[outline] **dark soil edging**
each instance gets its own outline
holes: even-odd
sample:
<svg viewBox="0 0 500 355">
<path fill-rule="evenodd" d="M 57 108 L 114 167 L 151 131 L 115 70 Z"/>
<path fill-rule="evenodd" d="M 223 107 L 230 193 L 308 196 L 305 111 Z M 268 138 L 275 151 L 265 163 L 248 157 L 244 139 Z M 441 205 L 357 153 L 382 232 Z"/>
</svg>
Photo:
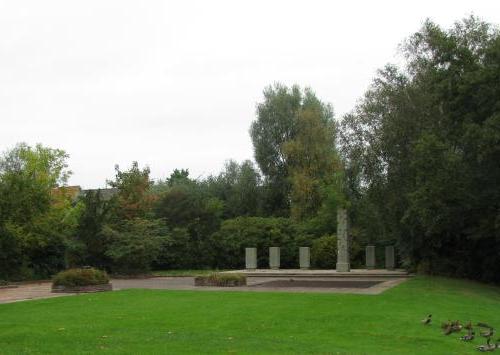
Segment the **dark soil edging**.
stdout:
<svg viewBox="0 0 500 355">
<path fill-rule="evenodd" d="M 112 284 L 110 283 L 108 284 L 97 285 L 77 286 L 52 286 L 52 292 L 55 293 L 84 293 L 97 292 L 112 291 Z"/>
<path fill-rule="evenodd" d="M 195 286 L 204 286 L 227 287 L 247 286 L 246 280 L 246 278 L 244 278 L 236 280 L 215 280 L 212 278 L 205 276 L 197 276 L 199 277 L 195 277 L 194 282 Z"/>
</svg>

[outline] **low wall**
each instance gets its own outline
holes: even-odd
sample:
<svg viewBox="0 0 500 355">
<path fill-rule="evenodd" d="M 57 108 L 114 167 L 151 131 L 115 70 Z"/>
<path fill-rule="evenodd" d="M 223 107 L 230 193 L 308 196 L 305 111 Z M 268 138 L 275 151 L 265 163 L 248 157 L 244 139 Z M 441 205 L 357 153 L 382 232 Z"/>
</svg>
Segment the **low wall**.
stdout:
<svg viewBox="0 0 500 355">
<path fill-rule="evenodd" d="M 97 285 L 77 286 L 70 287 L 68 286 L 52 286 L 52 292 L 55 293 L 79 293 L 96 292 L 111 291 L 112 289 L 112 284 L 110 283 L 108 284 Z"/>
</svg>

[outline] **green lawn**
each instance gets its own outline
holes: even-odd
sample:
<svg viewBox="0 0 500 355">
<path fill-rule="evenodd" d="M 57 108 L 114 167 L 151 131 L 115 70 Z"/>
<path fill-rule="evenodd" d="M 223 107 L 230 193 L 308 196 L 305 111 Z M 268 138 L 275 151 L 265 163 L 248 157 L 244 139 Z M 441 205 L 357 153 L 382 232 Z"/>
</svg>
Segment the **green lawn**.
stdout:
<svg viewBox="0 0 500 355">
<path fill-rule="evenodd" d="M 363 295 L 329 294 L 214 292 L 147 290 L 133 290 L 57 298 L 0 305 L 0 354 L 46 353 L 62 354 L 125 353 L 135 354 L 186 353 L 354 353 L 377 354 L 387 353 L 402 354 L 455 354 L 476 353 L 475 346 L 483 342 L 480 338 L 471 343 L 459 342 L 457 333 L 446 337 L 440 333 L 440 322 L 450 319 L 481 321 L 500 326 L 500 289 L 471 282 L 438 278 L 415 278 L 378 296 Z M 436 320 L 428 327 L 420 324 L 420 319 L 431 312 Z"/>
</svg>

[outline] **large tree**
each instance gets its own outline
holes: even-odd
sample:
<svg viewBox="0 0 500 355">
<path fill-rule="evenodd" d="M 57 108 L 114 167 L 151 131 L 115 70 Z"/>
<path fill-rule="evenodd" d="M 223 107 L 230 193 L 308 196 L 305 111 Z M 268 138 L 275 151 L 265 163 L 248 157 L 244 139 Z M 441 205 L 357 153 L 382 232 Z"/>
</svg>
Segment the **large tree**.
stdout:
<svg viewBox="0 0 500 355">
<path fill-rule="evenodd" d="M 448 273 L 464 276 L 499 281 L 500 229 L 500 187 L 500 86 L 500 38 L 498 30 L 472 16 L 446 31 L 429 21 L 407 41 L 403 51 L 408 61 L 402 69 L 390 65 L 382 70 L 362 102 L 353 113 L 345 117 L 343 124 L 343 152 L 347 162 L 352 196 L 357 196 L 356 205 L 362 207 L 359 213 L 379 220 L 371 231 L 383 234 L 382 239 L 397 239 L 404 262 L 426 271 Z"/>
<path fill-rule="evenodd" d="M 267 212 L 277 215 L 289 215 L 292 187 L 293 185 L 290 158 L 294 159 L 294 173 L 297 181 L 300 162 L 299 154 L 307 154 L 307 148 L 297 148 L 301 144 L 307 144 L 305 140 L 313 140 L 319 137 L 311 136 L 319 132 L 316 130 L 308 130 L 307 121 L 311 119 L 324 128 L 329 127 L 333 119 L 333 111 L 329 105 L 322 103 L 310 89 L 301 90 L 296 84 L 290 88 L 281 84 L 276 84 L 265 88 L 264 93 L 264 101 L 257 105 L 257 118 L 251 125 L 250 132 L 254 148 L 255 158 L 264 177 L 266 206 Z"/>
<path fill-rule="evenodd" d="M 22 143 L 5 153 L 0 159 L 0 277 L 30 277 L 34 275 L 45 277 L 65 266 L 64 256 L 65 252 L 66 238 L 72 233 L 76 225 L 76 217 L 69 198 L 66 194 L 57 194 L 54 189 L 65 184 L 70 174 L 67 168 L 66 160 L 68 156 L 64 151 L 45 147 L 39 144 L 34 147 Z"/>
</svg>

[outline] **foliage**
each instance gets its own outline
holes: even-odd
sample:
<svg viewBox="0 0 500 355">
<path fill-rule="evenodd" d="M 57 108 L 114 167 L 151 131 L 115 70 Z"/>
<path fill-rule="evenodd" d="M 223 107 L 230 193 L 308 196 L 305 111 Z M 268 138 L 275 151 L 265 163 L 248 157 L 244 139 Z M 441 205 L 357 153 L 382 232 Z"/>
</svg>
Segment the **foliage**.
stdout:
<svg viewBox="0 0 500 355">
<path fill-rule="evenodd" d="M 63 271 L 57 274 L 53 279 L 53 286 L 63 286 L 72 287 L 79 286 L 98 285 L 105 284 L 109 283 L 109 278 L 105 271 L 98 270 L 93 268 L 76 268 Z"/>
<path fill-rule="evenodd" d="M 337 260 L 337 240 L 336 236 L 332 235 L 327 235 L 316 239 L 312 242 L 311 253 L 311 264 L 313 268 L 326 269 L 335 269 Z"/>
<path fill-rule="evenodd" d="M 109 247 L 109 241 L 102 232 L 105 225 L 110 218 L 111 208 L 111 202 L 103 200 L 102 195 L 100 190 L 94 191 L 90 190 L 85 193 L 80 202 L 81 210 L 78 222 L 78 226 L 75 233 L 75 237 L 69 240 L 68 245 L 68 263 L 73 266 L 91 265 L 103 269 L 109 268 L 111 262 L 105 253 Z"/>
<path fill-rule="evenodd" d="M 130 275 L 135 274 L 148 273 L 152 264 L 158 257 L 163 240 L 167 237 L 167 231 L 163 224 L 158 220 L 150 220 L 135 218 L 116 225 L 106 225 L 103 229 L 102 234 L 109 242 L 109 246 L 104 254 L 113 261 L 110 267 L 112 273 Z"/>
<path fill-rule="evenodd" d="M 223 210 L 223 203 L 216 197 L 209 195 L 202 184 L 194 183 L 175 185 L 159 196 L 155 208 L 156 217 L 162 219 L 171 230 L 171 237 L 164 246 L 162 256 L 157 267 L 201 268 L 210 266 L 212 259 L 210 251 L 209 239 L 212 234 L 219 229 Z"/>
<path fill-rule="evenodd" d="M 195 279 L 195 285 L 206 286 L 217 286 L 221 287 L 232 286 L 241 286 L 246 285 L 246 277 L 244 274 L 232 273 L 222 273 L 217 272 L 207 275 L 197 276 Z"/>
<path fill-rule="evenodd" d="M 67 170 L 66 160 L 68 156 L 64 151 L 38 145 L 34 148 L 22 143 L 0 156 L 0 276 L 5 278 L 40 277 L 45 277 L 64 267 L 65 240 L 72 233 L 76 225 L 76 215 L 68 196 L 54 193 L 60 184 L 65 184 L 71 172 Z"/>
<path fill-rule="evenodd" d="M 223 202 L 224 206 L 223 215 L 223 219 L 232 218 L 239 216 L 257 216 L 260 211 L 260 203 L 262 192 L 260 174 L 251 161 L 247 160 L 239 164 L 231 159 L 226 163 L 223 171 L 217 176 L 210 176 L 207 180 L 207 187 L 210 194 L 213 195 Z"/>
<path fill-rule="evenodd" d="M 153 197 L 149 194 L 149 190 L 153 182 L 149 179 L 150 169 L 146 168 L 140 169 L 137 162 L 133 162 L 131 168 L 126 171 L 121 171 L 118 165 L 115 166 L 116 175 L 114 180 L 108 181 L 108 184 L 113 188 L 115 188 L 119 191 L 115 197 L 116 204 L 114 213 L 117 217 L 125 219 L 142 218 L 146 217 L 151 208 L 153 201 Z"/>
<path fill-rule="evenodd" d="M 266 180 L 268 188 L 266 196 L 268 200 L 269 210 L 278 215 L 286 215 L 289 208 L 289 194 L 290 190 L 288 164 L 283 148 L 283 144 L 293 138 L 296 133 L 296 119 L 303 100 L 303 95 L 298 85 L 291 88 L 279 84 L 265 88 L 264 93 L 264 102 L 257 104 L 257 120 L 252 123 L 250 132 L 254 148 L 255 159 Z"/>
<path fill-rule="evenodd" d="M 343 124 L 343 152 L 347 162 L 350 191 L 355 209 L 355 220 L 364 226 L 364 235 L 378 235 L 385 240 L 397 240 L 406 265 L 432 272 L 499 282 L 500 225 L 498 219 L 500 208 L 500 164 L 500 117 L 498 101 L 500 94 L 500 36 L 498 30 L 471 16 L 447 31 L 429 21 L 407 41 L 403 51 L 408 61 L 402 70 L 390 65 L 382 70 L 363 100 L 353 113 L 345 117 Z"/>
<path fill-rule="evenodd" d="M 297 233 L 297 226 L 290 219 L 282 218 L 240 217 L 223 221 L 220 229 L 212 237 L 212 247 L 215 255 L 213 267 L 231 269 L 244 267 L 245 247 L 256 247 L 258 251 L 258 267 L 265 267 L 269 265 L 268 260 L 268 248 L 272 246 L 281 246 L 281 267 L 286 268 L 297 267 L 298 261 L 298 247 L 303 246 L 303 240 Z"/>
</svg>

